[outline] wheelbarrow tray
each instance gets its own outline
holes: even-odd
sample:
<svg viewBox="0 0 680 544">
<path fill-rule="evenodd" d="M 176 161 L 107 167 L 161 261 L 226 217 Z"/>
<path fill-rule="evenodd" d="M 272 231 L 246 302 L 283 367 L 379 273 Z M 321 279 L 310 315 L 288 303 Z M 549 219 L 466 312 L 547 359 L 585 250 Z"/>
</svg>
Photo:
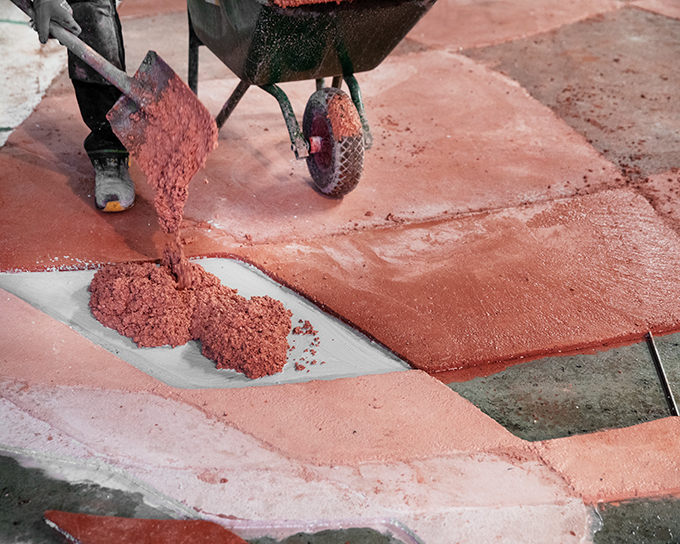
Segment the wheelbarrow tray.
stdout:
<svg viewBox="0 0 680 544">
<path fill-rule="evenodd" d="M 266 0 L 188 0 L 188 9 L 194 31 L 203 44 L 243 81 L 253 85 L 267 85 L 281 82 L 321 78 L 369 71 L 379 65 L 430 8 L 436 0 L 349 0 L 311 4 L 282 8 Z"/>
</svg>

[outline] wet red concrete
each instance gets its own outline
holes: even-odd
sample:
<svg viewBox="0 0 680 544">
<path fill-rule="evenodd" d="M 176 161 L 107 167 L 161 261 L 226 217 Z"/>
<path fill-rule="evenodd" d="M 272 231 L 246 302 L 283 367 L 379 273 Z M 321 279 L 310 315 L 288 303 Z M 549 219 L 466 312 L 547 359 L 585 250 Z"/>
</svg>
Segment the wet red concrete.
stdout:
<svg viewBox="0 0 680 544">
<path fill-rule="evenodd" d="M 624 189 L 450 221 L 401 226 L 388 231 L 372 231 L 302 243 L 257 246 L 243 251 L 256 263 L 276 272 L 277 277 L 396 351 L 417 367 L 432 372 L 605 345 L 631 338 L 641 338 L 647 330 L 660 331 L 677 329 L 680 317 L 680 305 L 673 295 L 680 287 L 680 282 L 674 272 L 680 265 L 680 240 L 642 197 Z"/>
</svg>

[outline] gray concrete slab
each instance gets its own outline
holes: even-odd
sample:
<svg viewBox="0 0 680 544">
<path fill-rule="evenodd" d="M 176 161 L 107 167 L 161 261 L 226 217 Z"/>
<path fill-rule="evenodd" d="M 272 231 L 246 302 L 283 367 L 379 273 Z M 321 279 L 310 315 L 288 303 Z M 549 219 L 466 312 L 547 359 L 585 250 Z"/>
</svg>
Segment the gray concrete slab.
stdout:
<svg viewBox="0 0 680 544">
<path fill-rule="evenodd" d="M 612 349 L 603 352 L 544 358 L 514 366 L 500 373 L 462 383 L 450 383 L 450 387 L 516 435 L 526 440 L 547 440 L 612 428 L 626 427 L 670 416 L 669 410 L 646 342 Z"/>
<path fill-rule="evenodd" d="M 680 49 L 680 20 L 630 7 L 603 14 L 532 37 L 485 48 L 468 50 L 464 53 L 471 58 L 486 63 L 516 80 L 537 99 L 551 108 L 607 158 L 618 165 L 632 179 L 639 179 L 680 166 L 680 104 L 677 91 L 680 86 L 680 73 L 677 69 L 677 56 Z"/>
</svg>

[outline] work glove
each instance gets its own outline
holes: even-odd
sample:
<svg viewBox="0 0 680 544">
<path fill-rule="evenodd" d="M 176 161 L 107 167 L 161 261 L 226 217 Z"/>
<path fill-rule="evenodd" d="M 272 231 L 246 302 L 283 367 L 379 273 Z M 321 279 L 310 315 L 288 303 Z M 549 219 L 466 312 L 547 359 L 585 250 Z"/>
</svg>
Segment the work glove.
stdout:
<svg viewBox="0 0 680 544">
<path fill-rule="evenodd" d="M 81 28 L 73 17 L 73 12 L 70 5 L 64 0 L 34 0 L 35 18 L 33 22 L 34 26 L 38 33 L 40 42 L 45 44 L 50 36 L 49 29 L 50 21 L 53 21 L 76 35 L 81 34 Z"/>
</svg>

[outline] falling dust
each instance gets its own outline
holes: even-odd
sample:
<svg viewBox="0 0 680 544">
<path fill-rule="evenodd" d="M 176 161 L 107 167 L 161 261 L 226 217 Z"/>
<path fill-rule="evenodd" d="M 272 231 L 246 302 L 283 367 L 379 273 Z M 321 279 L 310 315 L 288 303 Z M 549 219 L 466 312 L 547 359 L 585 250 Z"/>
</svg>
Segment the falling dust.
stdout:
<svg viewBox="0 0 680 544">
<path fill-rule="evenodd" d="M 217 368 L 234 369 L 252 379 L 281 372 L 287 361 L 288 343 L 292 314 L 281 302 L 266 296 L 247 299 L 237 294 L 236 290 L 221 285 L 219 279 L 197 264 L 189 262 L 183 252 L 180 230 L 189 184 L 195 173 L 204 165 L 208 155 L 216 145 L 217 129 L 211 116 L 193 116 L 193 109 L 178 116 L 184 105 L 195 102 L 195 95 L 188 96 L 186 86 L 171 79 L 160 100 L 150 102 L 144 109 L 146 121 L 144 141 L 129 139 L 125 142 L 155 191 L 154 204 L 160 225 L 165 232 L 174 235 L 166 245 L 160 265 L 149 263 L 128 263 L 108 265 L 97 271 L 90 285 L 90 307 L 95 318 L 103 324 L 132 339 L 139 347 L 180 346 L 193 339 L 201 342 L 203 355 L 215 362 Z"/>
</svg>

